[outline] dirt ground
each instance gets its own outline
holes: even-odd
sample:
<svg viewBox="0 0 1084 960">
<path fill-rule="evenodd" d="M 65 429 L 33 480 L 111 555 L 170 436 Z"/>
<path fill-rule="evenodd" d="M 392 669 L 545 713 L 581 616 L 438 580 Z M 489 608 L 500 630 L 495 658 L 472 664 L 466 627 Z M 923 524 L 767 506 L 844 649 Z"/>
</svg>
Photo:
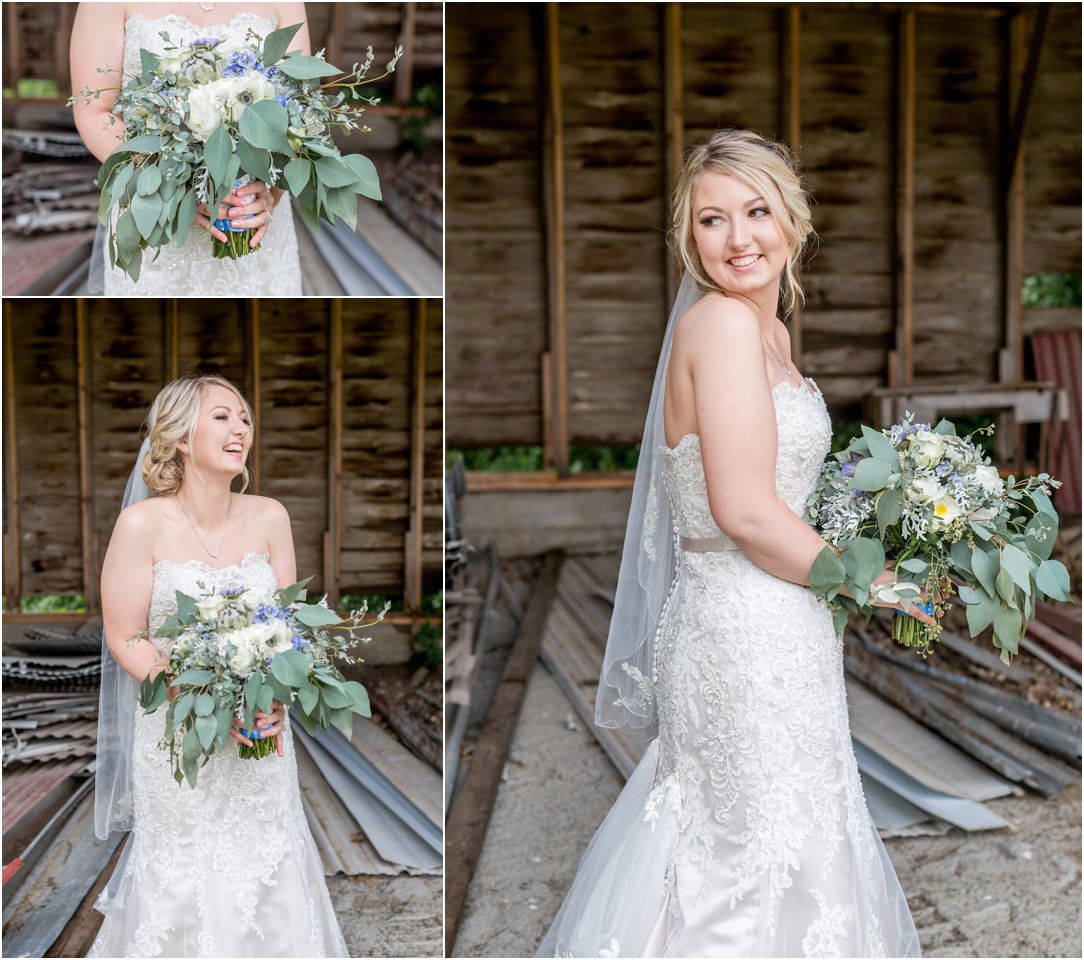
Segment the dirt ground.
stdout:
<svg viewBox="0 0 1084 960">
<path fill-rule="evenodd" d="M 621 778 L 588 731 L 573 716 L 569 703 L 541 664 L 533 673 L 482 856 L 468 895 L 454 957 L 532 957 L 573 876 L 581 854 L 621 788 Z M 889 840 L 886 845 L 915 918 L 924 955 L 934 957 L 1081 957 L 1081 793 L 1079 781 L 1057 798 L 1049 801 L 1032 794 L 992 801 L 991 808 L 1014 824 L 1016 829 L 967 834 L 953 828 L 946 836 Z"/>
<path fill-rule="evenodd" d="M 336 916 L 352 957 L 443 957 L 443 878 L 400 875 L 395 877 L 329 877 L 327 883 Z"/>
</svg>

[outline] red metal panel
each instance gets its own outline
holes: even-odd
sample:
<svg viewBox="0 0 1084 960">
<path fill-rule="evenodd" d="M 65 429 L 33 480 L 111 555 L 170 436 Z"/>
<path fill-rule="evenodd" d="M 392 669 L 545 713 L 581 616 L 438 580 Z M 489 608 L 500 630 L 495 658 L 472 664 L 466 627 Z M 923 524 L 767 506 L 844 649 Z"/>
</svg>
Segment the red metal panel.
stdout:
<svg viewBox="0 0 1084 960">
<path fill-rule="evenodd" d="M 1062 426 L 1059 448 L 1052 452 L 1051 471 L 1064 484 L 1055 497 L 1055 503 L 1061 513 L 1077 515 L 1081 514 L 1081 333 L 1077 330 L 1036 335 L 1030 338 L 1035 362 L 1037 379 L 1054 381 L 1067 392 L 1069 401 L 1069 420 Z"/>
</svg>

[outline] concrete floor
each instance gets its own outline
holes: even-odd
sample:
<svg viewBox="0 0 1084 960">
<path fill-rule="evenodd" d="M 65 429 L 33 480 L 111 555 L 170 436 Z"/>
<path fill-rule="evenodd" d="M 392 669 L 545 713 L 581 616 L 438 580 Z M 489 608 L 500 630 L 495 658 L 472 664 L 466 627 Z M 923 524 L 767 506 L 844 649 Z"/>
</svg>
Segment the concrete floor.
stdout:
<svg viewBox="0 0 1084 960">
<path fill-rule="evenodd" d="M 416 877 L 401 875 L 394 877 L 328 877 L 327 884 L 337 919 L 352 957 L 443 957 L 443 877 Z"/>
</svg>

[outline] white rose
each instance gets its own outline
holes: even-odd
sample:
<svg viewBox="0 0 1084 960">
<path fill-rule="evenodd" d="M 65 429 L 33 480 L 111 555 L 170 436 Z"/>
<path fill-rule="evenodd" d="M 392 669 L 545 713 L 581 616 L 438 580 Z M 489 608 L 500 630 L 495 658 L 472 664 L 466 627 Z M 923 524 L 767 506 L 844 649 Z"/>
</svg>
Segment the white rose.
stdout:
<svg viewBox="0 0 1084 960">
<path fill-rule="evenodd" d="M 254 650 L 246 644 L 238 646 L 237 651 L 229 661 L 229 667 L 235 674 L 241 677 L 247 677 L 252 671 L 256 662 L 256 655 Z"/>
<path fill-rule="evenodd" d="M 913 459 L 918 466 L 931 467 L 939 463 L 945 452 L 946 444 L 944 437 L 931 431 L 920 431 L 909 438 L 910 452 Z"/>
<path fill-rule="evenodd" d="M 207 84 L 214 80 L 216 75 L 215 68 L 210 64 L 201 60 L 196 63 L 190 70 L 190 75 L 193 81 L 198 84 Z"/>
<path fill-rule="evenodd" d="M 942 493 L 942 489 L 935 478 L 923 476 L 913 478 L 908 490 L 911 499 L 920 503 L 928 503 L 937 499 Z"/>
<path fill-rule="evenodd" d="M 933 525 L 936 530 L 948 526 L 962 514 L 962 510 L 952 496 L 945 492 L 933 505 Z"/>
<path fill-rule="evenodd" d="M 254 611 L 260 603 L 264 601 L 264 595 L 251 588 L 248 588 L 241 594 L 239 599 L 246 609 L 250 611 Z"/>
<path fill-rule="evenodd" d="M 212 623 L 227 604 L 227 598 L 216 593 L 197 602 L 198 616 L 201 621 L 208 623 Z"/>
<path fill-rule="evenodd" d="M 195 87 L 189 92 L 188 99 L 189 115 L 187 124 L 200 140 L 206 141 L 225 121 L 226 111 L 220 85 L 224 81 L 215 81 Z"/>
<path fill-rule="evenodd" d="M 180 70 L 182 65 L 190 55 L 190 51 L 183 49 L 176 49 L 159 55 L 159 62 L 162 70 L 168 72 L 176 73 Z"/>
<path fill-rule="evenodd" d="M 1002 480 L 996 467 L 989 465 L 980 465 L 974 468 L 974 477 L 985 492 L 989 494 L 999 494 L 1003 492 L 1004 488 L 1004 481 Z"/>
</svg>

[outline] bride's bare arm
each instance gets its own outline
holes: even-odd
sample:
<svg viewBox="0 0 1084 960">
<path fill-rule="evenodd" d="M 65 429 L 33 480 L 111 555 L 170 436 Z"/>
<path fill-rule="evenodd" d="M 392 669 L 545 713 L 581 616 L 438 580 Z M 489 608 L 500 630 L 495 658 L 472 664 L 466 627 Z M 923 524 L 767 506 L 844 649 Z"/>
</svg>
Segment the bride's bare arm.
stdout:
<svg viewBox="0 0 1084 960">
<path fill-rule="evenodd" d="M 759 327 L 752 312 L 738 302 L 719 298 L 684 317 L 682 356 L 688 359 L 710 507 L 716 523 L 754 562 L 777 577 L 807 585 L 809 570 L 826 542 L 775 494 L 775 468 L 777 441 L 775 416 Z"/>
<path fill-rule="evenodd" d="M 285 587 L 297 581 L 295 556 L 290 517 L 285 507 L 279 501 L 269 498 L 260 498 L 261 522 L 265 527 L 271 564 L 280 586 Z"/>
<path fill-rule="evenodd" d="M 97 69 L 106 66 L 117 72 L 123 67 L 125 3 L 80 3 L 74 19 L 70 47 L 70 64 L 73 93 L 78 94 L 85 86 L 94 89 L 123 86 L 124 81 L 118 72 L 99 73 Z M 120 120 L 113 124 L 108 122 L 116 97 L 116 91 L 108 91 L 87 103 L 79 102 L 72 108 L 77 130 L 91 153 L 100 161 L 104 161 L 120 140 L 124 125 Z"/>
<path fill-rule="evenodd" d="M 157 674 L 167 666 L 167 659 L 148 638 L 129 643 L 136 635 L 147 628 L 153 581 L 153 544 L 154 520 L 152 503 L 148 501 L 124 509 L 118 517 L 102 567 L 101 590 L 104 633 L 110 650 L 120 666 L 138 681 Z"/>
</svg>

